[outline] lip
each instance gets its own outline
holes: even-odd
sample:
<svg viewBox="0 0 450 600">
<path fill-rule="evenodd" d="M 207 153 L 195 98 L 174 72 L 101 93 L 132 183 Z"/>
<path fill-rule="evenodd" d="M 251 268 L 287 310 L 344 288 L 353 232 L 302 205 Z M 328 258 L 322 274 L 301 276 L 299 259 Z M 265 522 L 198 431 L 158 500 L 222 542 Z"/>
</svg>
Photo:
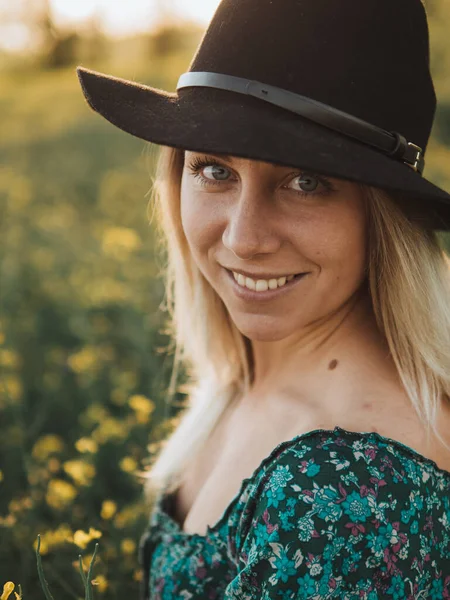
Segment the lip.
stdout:
<svg viewBox="0 0 450 600">
<path fill-rule="evenodd" d="M 270 301 L 284 294 L 288 293 L 301 283 L 301 282 L 309 272 L 296 277 L 282 287 L 272 290 L 268 290 L 264 292 L 257 292 L 239 285 L 235 280 L 232 272 L 227 269 L 224 269 L 231 282 L 233 288 L 238 297 L 244 300 L 253 302 Z"/>
</svg>

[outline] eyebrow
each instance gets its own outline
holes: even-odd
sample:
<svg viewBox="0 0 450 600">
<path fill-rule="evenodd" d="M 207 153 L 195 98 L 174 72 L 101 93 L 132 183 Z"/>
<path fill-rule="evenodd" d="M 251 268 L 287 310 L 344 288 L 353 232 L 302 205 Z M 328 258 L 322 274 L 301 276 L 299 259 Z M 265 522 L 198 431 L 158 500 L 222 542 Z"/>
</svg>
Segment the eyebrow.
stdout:
<svg viewBox="0 0 450 600">
<path fill-rule="evenodd" d="M 234 159 L 234 158 L 238 158 L 240 157 L 234 157 L 230 155 L 217 153 L 206 151 L 202 152 L 198 151 L 195 151 L 195 153 L 213 157 L 224 160 L 226 162 L 232 163 Z M 286 165 L 282 165 L 270 162 L 271 161 L 260 161 L 263 162 L 268 162 L 272 167 L 277 168 L 293 168 Z"/>
<path fill-rule="evenodd" d="M 200 154 L 208 156 L 216 157 L 217 158 L 222 159 L 227 162 L 232 162 L 234 158 L 230 155 L 228 155 L 217 153 L 206 151 L 195 151 L 196 154 Z"/>
</svg>

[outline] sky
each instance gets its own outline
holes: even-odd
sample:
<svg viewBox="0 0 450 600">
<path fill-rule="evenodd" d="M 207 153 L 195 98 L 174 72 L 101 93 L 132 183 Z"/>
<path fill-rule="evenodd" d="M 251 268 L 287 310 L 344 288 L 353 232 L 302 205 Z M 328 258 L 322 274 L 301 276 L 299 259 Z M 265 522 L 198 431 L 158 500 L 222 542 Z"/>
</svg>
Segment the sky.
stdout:
<svg viewBox="0 0 450 600">
<path fill-rule="evenodd" d="M 101 18 L 105 29 L 108 33 L 119 34 L 148 29 L 148 25 L 156 13 L 155 5 L 163 5 L 172 7 L 181 16 L 186 16 L 206 25 L 211 18 L 220 0 L 130 0 L 122 1 L 100 0 L 50 0 L 55 18 L 58 22 L 62 23 L 82 21 L 97 12 Z"/>
<path fill-rule="evenodd" d="M 213 15 L 218 5 L 220 0 L 77 0 L 49 0 L 51 6 L 53 17 L 57 25 L 64 26 L 82 26 L 84 22 L 95 15 L 99 18 L 103 30 L 110 35 L 124 35 L 136 32 L 147 31 L 151 28 L 158 13 L 157 7 L 168 7 L 181 17 L 191 19 L 206 27 Z M 15 19 L 15 22 L 4 23 L 0 22 L 0 45 L 9 50 L 16 50 L 26 47 L 28 33 L 25 26 Z M 7 0 L 0 0 L 0 9 L 2 3 Z M 34 6 L 39 6 L 38 1 Z"/>
</svg>

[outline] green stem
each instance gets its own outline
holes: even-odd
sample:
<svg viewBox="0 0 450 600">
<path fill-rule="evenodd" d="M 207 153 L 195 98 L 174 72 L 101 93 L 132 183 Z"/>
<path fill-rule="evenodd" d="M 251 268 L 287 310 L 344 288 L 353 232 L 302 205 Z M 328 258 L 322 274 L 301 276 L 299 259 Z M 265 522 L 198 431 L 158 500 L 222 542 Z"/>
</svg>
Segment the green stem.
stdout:
<svg viewBox="0 0 450 600">
<path fill-rule="evenodd" d="M 92 584 L 91 583 L 92 571 L 99 544 L 97 543 L 96 542 L 94 552 L 89 566 L 87 578 L 86 595 L 86 596 L 85 600 L 93 600 Z"/>
<path fill-rule="evenodd" d="M 82 556 L 80 554 L 79 556 L 79 569 L 83 583 L 84 587 L 86 586 L 87 580 L 84 571 L 82 560 Z"/>
<path fill-rule="evenodd" d="M 38 541 L 36 553 L 37 559 L 37 565 L 38 573 L 41 585 L 47 600 L 54 600 L 49 590 L 48 585 L 46 581 L 42 565 L 41 557 L 39 552 L 40 548 L 40 534 L 38 534 Z"/>
</svg>

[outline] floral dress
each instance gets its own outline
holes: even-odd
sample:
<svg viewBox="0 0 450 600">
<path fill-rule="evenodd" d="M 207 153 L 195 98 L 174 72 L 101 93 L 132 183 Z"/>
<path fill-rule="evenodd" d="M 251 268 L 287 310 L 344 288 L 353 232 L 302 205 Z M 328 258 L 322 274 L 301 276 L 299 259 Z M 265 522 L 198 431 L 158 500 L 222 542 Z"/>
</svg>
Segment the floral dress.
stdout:
<svg viewBox="0 0 450 600">
<path fill-rule="evenodd" d="M 208 528 L 205 535 L 185 533 L 171 515 L 171 495 L 161 494 L 154 506 L 147 531 L 140 541 L 140 560 L 144 574 L 141 592 L 141 600 L 323 600 L 327 599 L 354 600 L 397 599 L 450 600 L 450 472 L 439 468 L 435 462 L 403 444 L 374 432 L 352 432 L 336 426 L 334 430 L 316 429 L 279 444 L 261 463 L 251 477 L 243 480 L 239 491 L 216 524 Z"/>
</svg>

